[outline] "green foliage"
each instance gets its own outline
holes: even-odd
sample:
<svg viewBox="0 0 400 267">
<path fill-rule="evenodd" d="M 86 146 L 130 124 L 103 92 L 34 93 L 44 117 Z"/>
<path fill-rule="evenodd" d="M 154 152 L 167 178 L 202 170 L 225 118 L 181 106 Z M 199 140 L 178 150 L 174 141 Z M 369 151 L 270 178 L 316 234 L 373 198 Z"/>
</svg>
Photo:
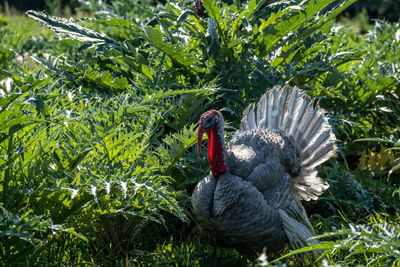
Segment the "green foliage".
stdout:
<svg viewBox="0 0 400 267">
<path fill-rule="evenodd" d="M 325 222 L 321 227 L 322 231 L 330 230 L 331 226 L 335 226 L 335 221 L 339 220 L 347 223 L 352 222 L 358 223 L 370 214 L 374 212 L 382 212 L 396 214 L 400 212 L 400 200 L 393 197 L 393 193 L 396 191 L 396 187 L 386 181 L 386 179 L 376 179 L 371 171 L 367 170 L 349 170 L 337 162 L 332 162 L 331 164 L 320 169 L 320 175 L 329 182 L 330 186 L 326 193 L 319 198 L 316 202 L 305 203 L 305 206 L 314 212 L 313 213 Z"/>
<path fill-rule="evenodd" d="M 0 27 L 0 34 L 2 37 L 0 41 L 0 80 L 3 80 L 6 76 L 5 72 L 13 68 L 13 64 L 10 64 L 17 54 L 22 45 L 21 37 L 22 39 L 24 30 L 20 30 L 19 32 L 13 32 L 7 27 Z"/>
<path fill-rule="evenodd" d="M 356 141 L 363 141 L 378 142 L 392 145 L 393 147 L 387 149 L 390 150 L 395 151 L 400 150 L 400 140 L 396 139 L 396 137 L 392 136 L 389 137 L 392 139 L 384 138 L 366 138 L 355 140 Z M 393 163 L 394 163 L 394 165 L 390 170 L 388 174 L 390 176 L 392 172 L 396 171 L 400 169 L 400 162 L 399 164 L 400 158 L 396 158 Z"/>
<path fill-rule="evenodd" d="M 86 241 L 85 237 L 75 231 L 74 228 L 66 228 L 62 225 L 53 224 L 52 219 L 46 219 L 45 216 L 37 216 L 31 215 L 32 211 L 28 211 L 28 212 L 19 216 L 9 213 L 5 208 L 0 206 L 1 211 L 0 216 L 0 236 L 1 244 L 0 242 L 2 264 L 8 265 L 12 265 L 16 262 L 25 262 L 27 257 L 31 255 L 33 249 L 41 243 L 41 236 L 49 234 L 45 232 L 51 231 L 53 235 L 59 235 L 64 233 L 72 237 L 76 237 Z"/>
<path fill-rule="evenodd" d="M 399 85 L 398 61 L 399 57 L 395 50 L 399 42 L 398 38 L 393 38 L 400 28 L 399 24 L 392 25 L 378 21 L 373 30 L 363 37 L 357 35 L 344 29 L 336 29 L 334 41 L 328 49 L 337 51 L 341 47 L 340 40 L 346 37 L 347 47 L 357 49 L 364 48 L 359 60 L 342 64 L 335 72 L 326 73 L 323 84 L 318 85 L 317 93 L 325 96 L 322 100 L 324 105 L 331 106 L 336 113 L 342 118 L 347 122 L 340 126 L 339 134 L 345 134 L 338 139 L 347 140 L 353 140 L 373 136 L 389 136 L 393 134 L 397 135 L 398 119 L 399 112 L 397 102 L 397 97 Z M 352 143 L 345 143 L 347 152 L 351 154 L 361 151 L 366 148 L 366 143 Z M 356 120 L 354 114 L 357 114 Z"/>
<path fill-rule="evenodd" d="M 7 19 L 3 18 L 0 14 L 0 26 L 3 26 L 8 24 L 8 23 Z"/>
<path fill-rule="evenodd" d="M 342 227 L 341 229 L 325 233 L 315 237 L 322 240 L 321 243 L 293 251 L 276 260 L 303 252 L 318 250 L 322 252 L 320 258 L 326 257 L 337 264 L 356 265 L 363 264 L 377 266 L 396 266 L 400 260 L 399 248 L 400 246 L 400 229 L 397 224 L 393 225 L 389 224 L 377 216 L 377 220 L 372 220 L 369 225 L 360 224 L 356 225 L 351 224 L 347 227 Z M 347 251 L 346 256 L 342 259 L 341 251 Z M 324 241 L 327 239 L 338 239 L 335 241 Z"/>
<path fill-rule="evenodd" d="M 133 59 L 127 65 L 153 80 L 154 71 L 149 70 L 150 64 L 142 59 L 143 54 L 137 55 L 133 49 L 139 47 L 138 42 L 142 42 L 140 48 L 155 47 L 160 54 L 156 60 L 166 66 L 179 67 L 174 69 L 177 76 L 186 82 L 197 83 L 199 78 L 209 83 L 217 77 L 221 88 L 226 89 L 219 91 L 224 103 L 229 103 L 235 114 L 240 114 L 243 107 L 261 95 L 267 87 L 296 78 L 297 72 L 292 72 L 293 64 L 301 65 L 301 61 L 315 57 L 315 47 L 310 57 L 293 59 L 303 46 L 302 41 L 326 24 L 329 20 L 353 2 L 352 1 L 338 2 L 325 12 L 321 11 L 334 1 L 327 1 L 305 2 L 298 6 L 282 6 L 283 10 L 266 14 L 268 8 L 261 2 L 256 5 L 252 0 L 247 8 L 241 7 L 241 11 L 234 6 L 220 5 L 212 1 L 203 1 L 203 5 L 209 14 L 208 20 L 200 20 L 189 10 L 176 5 L 167 5 L 162 12 L 157 14 L 149 11 L 144 13 L 155 17 L 147 23 L 145 19 L 137 21 L 119 18 L 108 19 L 107 15 L 118 16 L 117 2 L 110 6 L 100 7 L 92 3 L 93 8 L 103 8 L 105 12 L 97 15 L 105 18 L 92 19 L 91 23 L 99 23 L 123 29 L 126 35 L 134 38 L 135 42 L 125 40 L 117 45 L 117 38 L 113 39 L 84 28 L 74 22 L 62 20 L 35 12 L 28 12 L 28 14 L 57 32 L 65 34 L 70 38 L 86 42 L 83 48 L 98 46 L 98 52 L 105 47 L 124 55 L 123 60 L 128 56 Z M 322 38 L 310 38 L 307 46 L 319 43 Z M 348 54 L 343 60 L 349 61 L 352 57 Z M 269 16 L 268 20 L 263 20 L 260 16 Z M 120 7 L 128 4 L 120 2 Z M 304 80 L 297 84 L 303 86 Z M 272 67 L 271 72 L 265 71 Z M 340 61 L 341 57 L 334 60 Z M 218 14 L 224 14 L 223 18 Z M 241 97 L 244 101 L 238 101 Z"/>
<path fill-rule="evenodd" d="M 160 243 L 152 254 L 143 254 L 134 261 L 135 264 L 140 264 L 145 266 L 149 266 L 153 263 L 166 266 L 174 265 L 183 266 L 234 266 L 241 263 L 241 256 L 235 251 L 230 249 L 218 247 L 202 242 L 197 239 L 189 238 L 181 242 L 177 242 L 172 239 L 164 241 L 161 245 Z"/>
<path fill-rule="evenodd" d="M 235 131 L 244 108 L 274 85 L 289 83 L 305 89 L 311 95 L 319 98 L 319 104 L 328 110 L 340 144 L 340 158 L 321 167 L 318 173 L 332 185 L 326 195 L 306 206 L 318 231 L 323 232 L 321 245 L 329 259 L 341 264 L 364 263 L 357 255 L 362 252 L 368 257 L 365 263 L 385 263 L 396 262 L 398 255 L 387 251 L 387 247 L 399 245 L 389 239 L 398 233 L 397 223 L 389 221 L 385 224 L 365 221 L 370 214 L 380 212 L 393 216 L 400 211 L 399 199 L 393 197 L 398 177 L 397 164 L 393 168 L 389 180 L 358 167 L 361 152 L 370 149 L 368 142 L 352 142 L 357 139 L 375 136 L 391 138 L 396 152 L 400 112 L 397 98 L 399 85 L 399 25 L 380 22 L 366 35 L 360 36 L 351 30 L 333 24 L 332 19 L 355 1 L 250 1 L 244 5 L 230 5 L 212 0 L 202 0 L 208 18 L 198 17 L 192 10 L 192 1 L 175 1 L 162 6 L 151 6 L 150 1 L 118 0 L 108 4 L 101 1 L 82 1 L 82 8 L 91 10 L 95 17 L 82 19 L 65 19 L 30 10 L 26 14 L 55 32 L 58 36 L 33 34 L 28 26 L 19 30 L 7 26 L 0 29 L 6 38 L 0 38 L 0 214 L 1 265 L 12 263 L 46 265 L 62 264 L 135 265 L 193 265 L 215 263 L 227 266 L 239 263 L 241 257 L 234 250 L 211 246 L 199 239 L 190 215 L 190 195 L 196 182 L 208 173 L 208 164 L 204 154 L 199 159 L 196 149 L 196 123 L 202 113 L 211 108 L 221 109 L 226 119 L 228 137 Z M 374 247 L 379 238 L 386 244 L 373 253 L 369 246 Z M 348 250 L 357 252 L 346 258 L 345 254 Z M 331 227 L 343 229 L 331 233 Z"/>
<path fill-rule="evenodd" d="M 2 168 L 1 199 L 2 205 L 9 209 L 17 210 L 27 205 L 31 207 L 46 220 L 50 220 L 66 228 L 70 225 L 84 234 L 86 239 L 90 239 L 92 235 L 87 226 L 94 221 L 98 221 L 97 235 L 106 230 L 117 245 L 119 239 L 128 237 L 131 244 L 147 220 L 151 220 L 163 223 L 163 212 L 175 214 L 178 218 L 185 220 L 186 216 L 176 202 L 176 193 L 169 187 L 170 178 L 160 173 L 162 169 L 157 160 L 150 152 L 155 144 L 152 140 L 159 130 L 157 125 L 161 119 L 159 105 L 161 109 L 167 107 L 161 104 L 169 98 L 186 93 L 198 93 L 202 90 L 167 92 L 139 95 L 135 98 L 133 94 L 121 94 L 107 98 L 100 95 L 83 94 L 78 91 L 62 89 L 59 82 L 46 78 L 28 76 L 24 78 L 14 77 L 16 85 L 13 91 L 1 100 L 1 156 L 0 161 Z M 122 224 L 131 225 L 128 229 L 115 233 L 110 230 L 115 217 L 119 217 Z M 49 227 L 44 229 L 41 240 L 35 247 L 43 247 L 54 234 Z"/>
</svg>

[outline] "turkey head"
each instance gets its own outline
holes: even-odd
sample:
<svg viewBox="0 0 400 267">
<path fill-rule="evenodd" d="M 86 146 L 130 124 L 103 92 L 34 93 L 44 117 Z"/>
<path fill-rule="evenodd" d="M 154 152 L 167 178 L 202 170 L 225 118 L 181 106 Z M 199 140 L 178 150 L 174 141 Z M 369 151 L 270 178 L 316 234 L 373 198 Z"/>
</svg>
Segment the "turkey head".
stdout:
<svg viewBox="0 0 400 267">
<path fill-rule="evenodd" d="M 222 114 L 216 110 L 211 110 L 206 112 L 201 116 L 198 129 L 198 154 L 200 155 L 201 144 L 204 133 L 204 131 L 207 135 L 209 140 L 208 150 L 208 154 L 210 165 L 210 169 L 212 174 L 216 179 L 221 174 L 225 173 L 227 169 L 226 168 L 225 163 L 226 149 L 224 139 L 224 122 Z"/>
</svg>

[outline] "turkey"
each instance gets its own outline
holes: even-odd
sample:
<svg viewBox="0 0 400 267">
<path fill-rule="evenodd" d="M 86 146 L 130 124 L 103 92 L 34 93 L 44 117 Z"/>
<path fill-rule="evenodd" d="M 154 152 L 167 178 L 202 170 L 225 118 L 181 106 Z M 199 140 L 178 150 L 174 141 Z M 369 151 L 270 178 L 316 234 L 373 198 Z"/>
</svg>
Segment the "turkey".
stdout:
<svg viewBox="0 0 400 267">
<path fill-rule="evenodd" d="M 296 249 L 318 241 L 312 239 L 314 231 L 300 200 L 316 200 L 330 185 L 318 177 L 315 167 L 336 154 L 335 137 L 322 109 L 308 96 L 296 87 L 284 86 L 286 87 L 275 87 L 264 94 L 257 105 L 251 104 L 244 112 L 240 128 L 231 141 L 225 144 L 224 137 L 224 119 L 219 111 L 211 110 L 201 116 L 198 129 L 198 151 L 199 155 L 204 132 L 208 137 L 208 155 L 211 174 L 202 179 L 196 186 L 192 195 L 192 206 L 195 217 L 203 230 L 212 235 L 219 243 L 242 249 L 261 250 L 264 246 L 269 251 L 275 251 L 282 248 L 287 243 Z"/>
</svg>

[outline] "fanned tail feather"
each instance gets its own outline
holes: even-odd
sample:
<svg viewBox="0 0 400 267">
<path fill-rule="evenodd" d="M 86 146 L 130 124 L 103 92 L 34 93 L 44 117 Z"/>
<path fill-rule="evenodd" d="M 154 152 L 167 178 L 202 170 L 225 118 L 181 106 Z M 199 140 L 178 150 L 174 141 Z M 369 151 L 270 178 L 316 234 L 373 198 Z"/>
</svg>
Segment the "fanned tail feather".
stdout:
<svg viewBox="0 0 400 267">
<path fill-rule="evenodd" d="M 241 124 L 240 131 L 246 131 L 254 129 L 258 129 L 277 130 L 289 137 L 291 137 L 299 151 L 301 171 L 299 176 L 294 178 L 294 185 L 297 192 L 300 197 L 305 200 L 316 199 L 330 186 L 316 175 L 317 173 L 314 168 L 318 165 L 326 161 L 336 153 L 335 137 L 329 124 L 327 119 L 324 115 L 324 110 L 314 103 L 309 96 L 302 92 L 299 88 L 287 85 L 283 87 L 277 86 L 267 92 L 262 97 L 257 105 L 252 104 L 245 110 Z"/>
</svg>

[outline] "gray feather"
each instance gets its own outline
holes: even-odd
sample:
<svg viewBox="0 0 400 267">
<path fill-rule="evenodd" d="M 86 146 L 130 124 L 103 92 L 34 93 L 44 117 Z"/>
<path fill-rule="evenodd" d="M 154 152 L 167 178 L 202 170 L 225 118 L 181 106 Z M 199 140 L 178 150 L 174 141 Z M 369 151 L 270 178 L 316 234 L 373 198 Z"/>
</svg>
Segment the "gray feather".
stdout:
<svg viewBox="0 0 400 267">
<path fill-rule="evenodd" d="M 280 216 L 282 219 L 283 226 L 286 234 L 288 238 L 289 242 L 294 249 L 298 249 L 308 245 L 309 244 L 316 244 L 319 242 L 313 239 L 313 232 L 307 225 L 303 224 L 294 218 L 290 216 L 284 211 L 280 209 L 279 212 Z"/>
<path fill-rule="evenodd" d="M 252 129 L 256 129 L 257 125 L 256 127 L 254 108 L 254 104 L 253 102 L 244 112 L 243 117 L 241 123 L 241 131 L 247 131 Z"/>
<path fill-rule="evenodd" d="M 267 127 L 268 123 L 268 117 L 266 116 L 267 112 L 268 98 L 268 94 L 264 94 L 257 105 L 257 123 L 258 127 L 262 129 Z"/>
<path fill-rule="evenodd" d="M 315 167 L 335 155 L 336 151 L 335 143 L 336 139 L 328 122 L 324 114 L 324 110 L 314 104 L 310 97 L 308 96 L 298 88 L 287 85 L 282 88 L 278 86 L 264 94 L 257 105 L 257 118 L 255 118 L 254 108 L 254 104 L 250 105 L 244 113 L 240 132 L 248 131 L 254 129 L 276 130 L 293 139 L 299 154 L 300 160 L 300 165 L 303 170 L 298 177 L 296 177 L 295 189 L 299 194 L 302 199 L 315 199 L 315 192 L 319 192 L 321 188 L 325 188 L 325 186 L 320 186 L 316 183 L 311 184 L 307 188 L 299 182 L 303 179 L 307 180 L 307 173 L 306 169 Z M 316 187 L 315 191 L 312 187 Z M 323 181 L 319 179 L 318 182 Z"/>
</svg>

